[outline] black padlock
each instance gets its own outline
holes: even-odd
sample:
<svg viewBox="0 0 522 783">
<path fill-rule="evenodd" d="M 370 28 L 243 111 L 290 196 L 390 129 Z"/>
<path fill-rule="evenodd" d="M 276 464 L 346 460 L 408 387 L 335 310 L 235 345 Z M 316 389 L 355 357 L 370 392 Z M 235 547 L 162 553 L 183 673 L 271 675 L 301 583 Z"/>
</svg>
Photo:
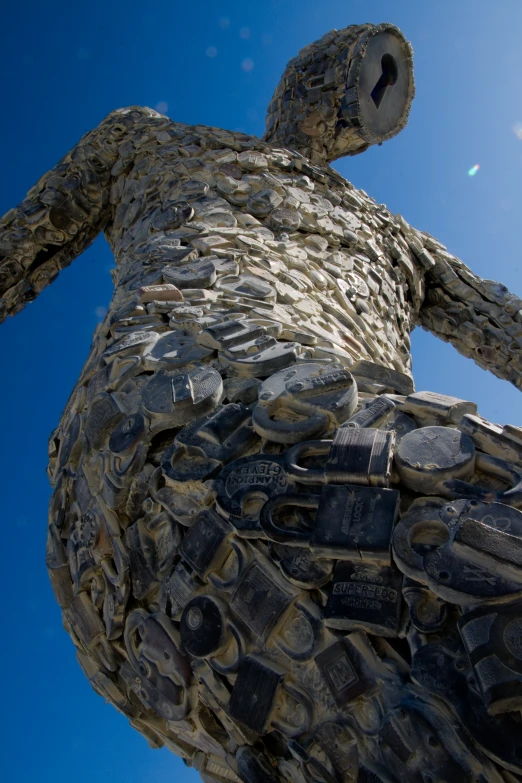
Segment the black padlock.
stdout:
<svg viewBox="0 0 522 783">
<path fill-rule="evenodd" d="M 403 602 L 401 592 L 403 576 L 395 566 L 377 566 L 352 562 L 339 562 L 335 569 L 331 584 L 328 590 L 328 599 L 325 611 L 325 622 L 327 626 L 343 630 L 350 630 L 361 628 L 371 633 L 393 637 L 397 636 L 400 628 Z"/>
<path fill-rule="evenodd" d="M 294 591 L 282 578 L 278 572 L 274 572 L 267 564 L 253 562 L 245 571 L 241 578 L 230 599 L 230 607 L 236 616 L 242 620 L 258 639 L 267 639 L 275 625 L 297 597 L 298 591 Z"/>
<path fill-rule="evenodd" d="M 522 600 L 508 604 L 483 606 L 464 614 L 458 622 L 458 627 L 476 677 L 487 711 L 491 715 L 522 710 Z"/>
<path fill-rule="evenodd" d="M 260 522 L 266 537 L 275 542 L 292 546 L 308 546 L 319 557 L 347 560 L 361 560 L 377 562 L 385 565 L 391 562 L 390 546 L 393 527 L 398 513 L 399 493 L 395 490 L 349 485 L 330 485 L 322 488 L 321 495 L 291 494 L 277 496 L 266 503 L 261 511 Z M 274 518 L 279 510 L 289 506 L 317 509 L 315 526 L 312 532 L 297 529 L 280 527 Z"/>
<path fill-rule="evenodd" d="M 233 530 L 229 523 L 212 510 L 200 512 L 184 537 L 179 550 L 182 558 L 187 562 L 200 578 L 205 579 L 211 570 L 219 570 L 231 551 L 228 542 Z"/>
<path fill-rule="evenodd" d="M 271 663 L 257 657 L 247 656 L 241 664 L 230 698 L 228 714 L 235 720 L 239 721 L 258 734 L 264 734 L 268 730 L 270 716 L 276 705 L 276 695 L 283 678 L 282 672 Z"/>
<path fill-rule="evenodd" d="M 222 608 L 217 600 L 209 596 L 201 595 L 192 599 L 186 606 L 181 617 L 180 626 L 181 641 L 184 648 L 190 655 L 199 658 L 205 658 L 218 653 L 223 646 L 226 636 L 226 623 Z"/>
<path fill-rule="evenodd" d="M 370 695 L 378 690 L 379 686 L 376 678 L 371 669 L 371 661 L 375 654 L 367 656 L 367 650 L 369 644 L 360 632 L 354 632 L 345 637 L 316 656 L 315 661 L 336 703 L 341 707 L 363 695 Z"/>
</svg>

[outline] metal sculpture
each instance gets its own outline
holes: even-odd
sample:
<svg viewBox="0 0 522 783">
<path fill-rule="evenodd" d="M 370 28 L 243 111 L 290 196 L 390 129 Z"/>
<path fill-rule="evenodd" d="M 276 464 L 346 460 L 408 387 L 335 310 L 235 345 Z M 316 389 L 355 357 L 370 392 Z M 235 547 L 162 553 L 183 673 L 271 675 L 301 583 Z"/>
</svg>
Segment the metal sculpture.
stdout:
<svg viewBox="0 0 522 783">
<path fill-rule="evenodd" d="M 142 107 L 114 111 L 57 164 L 0 223 L 2 315 L 15 315 L 104 229 L 116 261 L 114 298 L 49 447 L 49 476 L 54 488 L 50 511 L 47 560 L 51 582 L 79 661 L 92 686 L 156 746 L 165 744 L 198 770 L 206 783 L 318 783 L 383 781 L 505 783 L 522 779 L 522 428 L 487 423 L 472 402 L 413 389 L 409 333 L 419 323 L 492 372 L 522 388 L 522 301 L 498 283 L 481 280 L 431 236 L 416 230 L 330 169 L 329 162 L 390 138 L 405 125 L 414 90 L 410 46 L 395 26 L 367 24 L 330 32 L 289 63 L 268 110 L 265 139 L 208 127 L 183 125 Z"/>
</svg>

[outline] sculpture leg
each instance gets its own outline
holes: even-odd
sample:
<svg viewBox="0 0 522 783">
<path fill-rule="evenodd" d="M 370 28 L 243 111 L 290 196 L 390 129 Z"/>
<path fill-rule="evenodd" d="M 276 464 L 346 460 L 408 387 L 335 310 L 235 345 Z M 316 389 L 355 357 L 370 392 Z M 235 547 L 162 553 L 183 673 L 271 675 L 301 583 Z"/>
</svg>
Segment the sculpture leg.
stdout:
<svg viewBox="0 0 522 783">
<path fill-rule="evenodd" d="M 83 668 L 96 691 L 113 703 L 154 746 L 165 744 L 198 769 L 205 781 L 419 781 L 503 781 L 500 769 L 522 772 L 522 748 L 516 712 L 520 707 L 522 553 L 519 473 L 522 463 L 522 440 L 516 427 L 502 430 L 477 417 L 474 404 L 435 394 L 414 393 L 408 377 L 366 361 L 353 365 L 353 373 L 335 362 L 310 360 L 291 343 L 272 338 L 255 318 L 225 317 L 207 304 L 156 303 L 146 311 L 117 300 L 51 443 L 50 474 L 55 486 L 50 515 L 48 563 L 52 583 Z M 182 329 L 167 329 L 164 309 Z"/>
</svg>

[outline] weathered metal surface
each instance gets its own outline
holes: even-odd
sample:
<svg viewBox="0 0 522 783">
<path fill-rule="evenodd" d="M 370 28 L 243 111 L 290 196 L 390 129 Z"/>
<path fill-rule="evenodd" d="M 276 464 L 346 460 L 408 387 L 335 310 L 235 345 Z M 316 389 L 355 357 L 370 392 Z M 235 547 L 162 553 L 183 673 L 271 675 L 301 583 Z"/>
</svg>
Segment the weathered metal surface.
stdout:
<svg viewBox="0 0 522 783">
<path fill-rule="evenodd" d="M 115 111 L 63 158 L 0 223 L 2 315 L 17 313 L 104 229 L 116 259 L 114 298 L 49 448 L 49 474 L 54 490 L 50 511 L 47 560 L 51 582 L 83 669 L 96 691 L 116 706 L 155 747 L 164 744 L 200 771 L 205 783 L 456 781 L 504 783 L 522 776 L 521 704 L 522 620 L 522 437 L 519 429 L 481 420 L 473 403 L 428 392 L 414 393 L 408 335 L 419 321 L 482 365 L 521 388 L 522 301 L 495 282 L 480 280 L 438 243 L 351 186 L 326 164 L 392 136 L 405 125 L 413 93 L 411 49 L 396 27 L 364 25 L 331 32 L 291 61 L 270 105 L 265 140 L 204 126 L 190 127 L 138 107 Z"/>
</svg>

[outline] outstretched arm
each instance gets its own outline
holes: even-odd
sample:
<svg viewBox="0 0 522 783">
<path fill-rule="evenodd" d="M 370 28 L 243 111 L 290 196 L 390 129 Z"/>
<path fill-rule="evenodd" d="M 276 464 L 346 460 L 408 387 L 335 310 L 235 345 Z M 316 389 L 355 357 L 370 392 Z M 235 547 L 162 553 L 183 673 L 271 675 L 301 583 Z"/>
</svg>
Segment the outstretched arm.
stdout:
<svg viewBox="0 0 522 783">
<path fill-rule="evenodd" d="M 416 238 L 410 237 L 409 246 L 426 271 L 425 280 L 425 297 L 419 313 L 419 324 L 443 340 L 452 343 L 461 354 L 471 358 L 481 367 L 491 372 L 498 377 L 509 381 L 522 391 L 522 300 L 500 283 L 482 279 L 469 270 L 459 259 L 451 255 L 434 240 L 420 241 L 427 235 L 418 234 Z"/>
<path fill-rule="evenodd" d="M 150 110 L 134 107 L 114 111 L 94 130 L 84 136 L 68 154 L 30 190 L 23 202 L 0 219 L 0 323 L 8 315 L 15 315 L 30 301 L 34 300 L 45 287 L 55 279 L 59 272 L 88 247 L 106 224 L 110 216 L 109 196 L 111 175 L 116 175 L 133 154 L 132 142 L 127 143 L 130 130 L 138 123 L 158 114 Z"/>
</svg>

